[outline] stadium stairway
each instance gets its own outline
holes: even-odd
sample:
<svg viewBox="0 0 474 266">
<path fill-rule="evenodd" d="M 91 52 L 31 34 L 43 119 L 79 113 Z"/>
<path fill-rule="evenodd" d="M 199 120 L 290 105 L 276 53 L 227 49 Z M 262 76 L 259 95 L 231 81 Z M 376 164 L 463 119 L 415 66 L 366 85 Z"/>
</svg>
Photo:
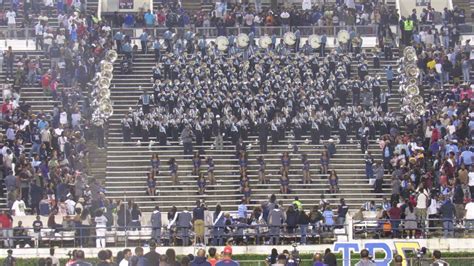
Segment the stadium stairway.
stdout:
<svg viewBox="0 0 474 266">
<path fill-rule="evenodd" d="M 196 176 L 191 175 L 192 165 L 191 158 L 184 156 L 182 147 L 176 142 L 170 142 L 170 146 L 162 147 L 155 145 L 149 148 L 147 142 L 139 146 L 135 146 L 136 138 L 130 143 L 123 143 L 120 121 L 130 107 L 135 108 L 139 97 L 142 93 L 138 87 L 151 90 L 152 86 L 150 80 L 154 59 L 152 54 L 139 54 L 135 56 L 133 74 L 120 74 L 119 59 L 116 63 L 111 95 L 114 107 L 114 115 L 109 119 L 106 181 L 107 197 L 114 199 L 128 200 L 134 199 L 144 211 L 148 212 L 157 204 L 164 210 L 168 210 L 174 205 L 179 208 L 192 207 L 197 199 L 204 199 L 210 207 L 219 203 L 227 210 L 235 210 L 242 196 L 239 192 L 239 172 L 238 161 L 235 156 L 235 146 L 226 141 L 222 150 L 210 150 L 211 142 L 204 142 L 203 147 L 206 156 L 212 156 L 216 165 L 215 169 L 216 185 L 208 185 L 206 195 L 197 195 Z M 305 206 L 319 204 L 320 195 L 328 192 L 329 186 L 326 176 L 319 175 L 319 159 L 323 145 L 314 146 L 303 142 L 298 143 L 299 151 L 291 155 L 290 183 L 291 195 L 280 195 L 279 190 L 279 180 L 280 154 L 285 151 L 292 151 L 293 141 L 288 133 L 286 139 L 278 145 L 269 145 L 267 154 L 263 155 L 267 164 L 267 172 L 271 182 L 267 185 L 259 185 L 258 180 L 256 158 L 260 155 L 256 144 L 249 151 L 249 172 L 252 197 L 251 206 L 256 206 L 274 192 L 286 206 L 295 195 L 299 196 Z M 327 197 L 331 203 L 335 204 L 343 197 L 352 208 L 357 208 L 369 200 L 379 200 L 390 193 L 388 186 L 389 176 L 386 176 L 384 193 L 378 195 L 371 192 L 372 188 L 365 177 L 365 167 L 363 155 L 355 142 L 344 145 L 337 145 L 338 151 L 329 168 L 336 169 L 339 177 L 340 191 Z M 160 173 L 157 177 L 157 187 L 159 191 L 153 201 L 146 193 L 146 174 L 150 168 L 150 158 L 153 153 L 157 153 L 161 160 Z M 370 75 L 381 74 L 383 87 L 387 86 L 385 82 L 384 66 L 395 65 L 399 50 L 394 50 L 395 60 L 381 60 L 381 68 L 373 69 L 371 52 L 368 48 Z M 301 185 L 302 165 L 300 157 L 302 153 L 308 154 L 311 166 L 312 185 Z M 172 185 L 167 163 L 170 158 L 176 158 L 179 167 L 178 174 L 180 183 L 177 187 Z M 397 92 L 398 85 L 394 85 L 394 94 L 390 102 L 390 108 L 398 108 L 399 98 Z M 376 158 L 381 159 L 381 152 L 376 144 L 372 143 L 369 149 Z M 203 161 L 201 171 L 207 172 L 207 164 Z M 255 135 L 249 139 L 248 143 L 254 143 Z M 335 131 L 331 136 L 335 139 L 339 137 Z M 356 71 L 355 62 L 352 71 Z M 347 139 L 355 139 L 354 135 Z"/>
<path fill-rule="evenodd" d="M 465 20 L 467 24 L 472 23 L 473 23 L 474 19 L 473 21 L 472 15 L 474 12 L 474 0 L 453 0 L 453 6 L 457 6 L 461 9 L 464 9 L 465 11 Z"/>
<path fill-rule="evenodd" d="M 193 14 L 201 11 L 202 10 L 201 1 L 193 0 L 181 0 L 181 7 L 189 13 L 187 14 Z"/>
<path fill-rule="evenodd" d="M 99 0 L 86 0 L 87 6 L 86 6 L 88 11 L 91 12 L 93 13 L 91 14 L 97 15 L 98 6 L 99 2 Z"/>
</svg>

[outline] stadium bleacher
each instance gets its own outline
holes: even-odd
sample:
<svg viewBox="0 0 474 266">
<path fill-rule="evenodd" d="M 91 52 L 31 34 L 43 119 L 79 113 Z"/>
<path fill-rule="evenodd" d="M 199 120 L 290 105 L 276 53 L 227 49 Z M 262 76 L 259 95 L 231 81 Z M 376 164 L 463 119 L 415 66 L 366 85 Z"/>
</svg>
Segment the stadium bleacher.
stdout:
<svg viewBox="0 0 474 266">
<path fill-rule="evenodd" d="M 124 55 L 119 53 L 118 58 L 114 63 L 114 71 L 110 89 L 114 112 L 107 122 L 105 149 L 98 149 L 95 136 L 89 137 L 87 143 L 90 165 L 85 176 L 88 181 L 97 180 L 104 183 L 103 187 L 98 184 L 95 191 L 100 197 L 98 201 L 93 200 L 91 195 L 66 196 L 77 201 L 86 209 L 103 207 L 115 219 L 105 236 L 107 246 L 141 245 L 149 240 L 151 235 L 150 217 L 158 205 L 164 220 L 168 211 L 167 221 L 163 221 L 163 240 L 168 240 L 163 245 L 177 245 L 183 236 L 180 228 L 167 227 L 179 216 L 170 216 L 175 206 L 179 212 L 193 209 L 198 201 L 205 203 L 209 210 L 206 214 L 207 237 L 216 237 L 215 223 L 221 216 L 210 218 L 219 204 L 225 213 L 231 213 L 234 218 L 227 218 L 226 222 L 245 222 L 235 217 L 242 199 L 239 162 L 236 156 L 236 146 L 226 139 L 222 148 L 216 148 L 213 141 L 204 141 L 201 146 L 194 145 L 194 150 L 201 149 L 204 158 L 209 156 L 214 159 L 216 184 L 207 184 L 205 194 L 199 194 L 197 184 L 198 175 L 192 174 L 193 164 L 192 157 L 183 153 L 183 143 L 168 138 L 168 146 L 159 146 L 157 142 L 136 142 L 143 139 L 135 136 L 128 142 L 124 142 L 121 121 L 124 115 L 140 105 L 138 101 L 144 90 L 152 91 L 153 84 L 150 80 L 156 61 L 153 53 L 143 54 L 139 49 L 133 54 L 133 73 L 122 73 L 121 65 Z M 247 215 L 253 208 L 270 206 L 269 197 L 274 194 L 282 210 L 294 204 L 296 196 L 305 210 L 309 210 L 325 201 L 330 203 L 329 214 L 331 218 L 340 212 L 341 198 L 349 207 L 349 216 L 359 210 L 364 210 L 364 219 L 355 222 L 354 228 L 336 228 L 332 224 L 324 234 L 310 224 L 311 238 L 309 244 L 331 243 L 353 234 L 358 238 L 410 236 L 401 229 L 387 230 L 382 225 L 389 223 L 387 200 L 399 199 L 392 192 L 392 172 L 384 172 L 382 189 L 375 194 L 373 185 L 366 177 L 366 161 L 357 136 L 352 134 L 347 137 L 348 143 L 338 143 L 341 134 L 333 129 L 329 138 L 322 138 L 320 144 L 310 144 L 311 136 L 305 135 L 299 140 L 295 139 L 291 130 L 287 130 L 283 139 L 277 144 L 268 143 L 268 152 L 261 153 L 257 142 L 258 136 L 251 134 L 245 142 L 248 158 L 247 175 L 250 181 L 251 195 Z M 68 226 L 63 230 L 52 229 L 46 216 L 41 217 L 45 225 L 41 232 L 41 247 L 57 245 L 63 247 L 80 246 L 76 238 L 84 233 L 67 221 L 78 211 L 74 210 L 72 214 L 58 216 L 56 221 Z M 62 107 L 62 102 L 53 100 L 52 96 L 44 94 L 40 85 L 15 87 L 20 93 L 21 100 L 30 106 L 32 113 L 51 113 L 55 105 Z M 380 66 L 375 68 L 373 61 L 374 48 L 367 45 L 363 47 L 368 64 L 369 76 L 380 76 L 382 90 L 387 88 L 385 69 L 390 65 L 394 70 L 399 66 L 403 45 L 392 49 L 394 57 L 391 61 L 381 57 Z M 115 213 L 119 207 L 108 202 L 119 202 L 138 205 L 143 214 L 139 216 L 142 226 L 130 226 L 123 231 L 119 228 L 117 218 L 121 215 Z M 339 178 L 337 193 L 331 193 L 327 174 L 320 173 L 320 155 L 334 139 L 337 151 L 330 163 L 329 170 L 336 170 Z M 442 100 L 458 102 L 462 99 L 444 95 L 459 86 L 451 79 L 442 86 L 419 88 L 427 103 L 435 96 L 443 95 Z M 161 162 L 160 173 L 156 175 L 157 189 L 155 196 L 147 195 L 147 175 L 150 171 L 150 159 L 153 154 L 158 154 Z M 444 226 L 437 224 L 426 226 L 432 221 L 439 222 L 435 216 L 433 220 L 421 220 L 415 237 L 424 238 L 442 236 Z M 280 177 L 281 155 L 288 151 L 292 162 L 288 174 L 291 192 L 283 194 L 280 190 Z M 400 109 L 403 96 L 396 80 L 387 106 L 397 115 L 406 117 L 406 113 Z M 442 199 L 453 198 L 459 189 L 457 185 L 438 184 L 445 176 L 437 177 L 432 189 L 441 195 Z M 50 60 L 43 51 L 25 51 L 15 50 L 17 59 L 22 56 L 40 58 L 44 70 L 51 67 Z M 210 11 L 214 5 L 198 1 L 183 1 L 182 6 L 187 12 Z M 378 135 L 369 141 L 368 149 L 378 163 L 384 159 Z M 303 242 L 299 229 L 290 233 L 284 224 L 282 234 L 282 243 Z M 451 217 L 457 228 L 452 230 L 458 236 L 469 232 L 467 217 Z M 302 154 L 307 155 L 310 165 L 311 184 L 302 184 Z M 265 157 L 268 184 L 260 184 L 258 175 L 259 167 L 258 156 Z M 399 203 L 404 208 L 425 190 L 421 187 L 407 189 L 410 194 Z M 179 185 L 174 184 L 170 175 L 167 162 L 172 158 L 177 159 Z M 99 0 L 88 0 L 86 9 L 95 16 Z M 56 9 L 48 14 L 48 24 L 53 27 L 58 26 Z M 107 50 L 114 48 L 107 43 L 112 43 L 112 35 L 97 44 Z M 4 197 L 0 197 L 0 209 L 7 210 L 6 188 L 2 187 Z M 83 246 L 93 246 L 98 232 L 91 228 L 89 242 Z M 474 7 L 473 1 L 453 1 L 463 8 Z M 402 134 L 422 135 L 403 126 L 400 128 Z M 459 198 L 452 207 L 462 211 L 467 201 L 459 203 Z M 32 213 L 24 219 L 28 228 L 35 218 Z M 402 179 L 410 185 L 408 179 L 415 175 L 411 169 Z M 92 85 L 82 92 L 83 98 L 89 98 Z M 351 66 L 353 76 L 358 66 L 358 60 L 353 60 Z M 462 142 L 460 153 L 469 149 L 468 142 Z M 439 115 L 433 106 L 423 120 L 430 115 Z M 37 240 L 35 233 L 30 227 L 27 234 Z M 408 170 L 416 164 L 410 161 L 404 167 Z M 94 221 L 94 212 L 90 225 L 101 224 L 100 220 Z M 25 154 L 29 153 L 32 144 L 26 143 Z M 97 27 L 97 31 L 106 36 L 105 28 Z M 153 1 L 153 8 L 157 8 L 163 1 Z M 395 1 L 386 1 L 389 7 L 395 8 Z M 207 167 L 203 159 L 201 171 L 206 173 Z M 0 81 L 6 80 L 5 71 L 0 73 Z M 446 142 L 455 144 L 450 133 Z M 128 31 L 136 33 L 142 31 L 138 27 Z M 451 115 L 456 111 L 447 108 L 443 109 Z M 139 45 L 138 36 L 129 36 Z M 69 185 L 70 192 L 75 189 L 75 183 Z M 2 137 L 6 135 L 5 128 L 1 128 Z M 432 162 L 434 157 L 428 156 L 429 151 L 424 152 Z M 269 2 L 264 0 L 264 7 L 269 7 Z M 23 21 L 21 11 L 17 21 Z M 272 244 L 265 238 L 263 244 Z M 333 47 L 325 49 L 328 54 Z M 434 202 L 442 205 L 446 201 Z M 23 220 L 16 216 L 14 221 Z M 451 125 L 447 119 L 442 122 Z M 417 184 L 425 182 L 416 179 Z M 263 223 L 261 228 L 269 229 Z M 405 142 L 412 141 L 406 136 Z M 85 103 L 80 99 L 79 106 Z M 454 175 L 449 179 L 457 180 Z M 457 97 L 460 92 L 453 92 Z M 209 42 L 216 40 L 210 37 Z"/>
</svg>

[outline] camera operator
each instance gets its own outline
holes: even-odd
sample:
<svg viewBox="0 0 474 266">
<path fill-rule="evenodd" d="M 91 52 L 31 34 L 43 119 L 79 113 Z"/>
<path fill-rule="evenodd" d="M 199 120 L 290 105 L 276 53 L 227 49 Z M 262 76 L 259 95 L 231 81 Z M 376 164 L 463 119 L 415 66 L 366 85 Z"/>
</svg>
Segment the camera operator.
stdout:
<svg viewBox="0 0 474 266">
<path fill-rule="evenodd" d="M 286 266 L 296 266 L 300 265 L 301 261 L 301 259 L 299 255 L 299 251 L 297 249 L 297 245 L 298 244 L 294 243 L 292 245 L 294 249 L 290 254 L 286 264 Z"/>
<path fill-rule="evenodd" d="M 441 259 L 441 252 L 438 250 L 434 250 L 432 255 L 433 257 L 433 264 L 432 262 L 431 266 L 449 266 L 449 263 L 448 263 Z"/>
</svg>

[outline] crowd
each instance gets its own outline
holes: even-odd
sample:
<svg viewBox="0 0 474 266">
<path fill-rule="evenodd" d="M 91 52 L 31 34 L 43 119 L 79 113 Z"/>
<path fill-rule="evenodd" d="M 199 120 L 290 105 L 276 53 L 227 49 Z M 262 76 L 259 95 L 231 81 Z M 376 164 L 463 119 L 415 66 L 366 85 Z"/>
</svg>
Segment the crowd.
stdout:
<svg viewBox="0 0 474 266">
<path fill-rule="evenodd" d="M 85 14 L 77 12 L 67 12 L 58 28 L 52 27 L 43 19 L 36 23 L 37 36 L 36 41 L 37 48 L 44 51 L 44 55 L 33 57 L 27 54 L 17 55 L 10 47 L 3 53 L 6 67 L 6 82 L 3 86 L 2 125 L 5 133 L 0 135 L 2 185 L 6 187 L 6 194 L 1 190 L 2 196 L 7 197 L 7 207 L 10 211 L 2 213 L 2 218 L 5 237 L 12 237 L 16 232 L 10 216 L 24 216 L 28 213 L 49 217 L 47 227 L 60 231 L 64 224 L 57 224 L 54 219 L 56 214 L 63 215 L 65 225 L 90 226 L 90 216 L 96 215 L 96 210 L 104 206 L 105 190 L 100 182 L 89 176 L 90 172 L 89 150 L 85 142 L 92 140 L 94 135 L 98 136 L 100 149 L 100 138 L 105 136 L 103 126 L 92 125 L 90 121 L 91 111 L 91 87 L 88 83 L 93 78 L 100 65 L 100 60 L 111 47 L 112 37 L 109 32 L 102 28 L 103 24 L 91 21 Z M 29 86 L 42 88 L 44 95 L 55 101 L 51 110 L 41 111 L 31 110 L 31 106 L 20 97 L 24 88 Z M 5 240 L 5 246 L 14 247 L 12 238 Z M 28 230 L 20 231 L 20 236 L 24 236 Z M 32 144 L 27 153 L 27 144 Z M 31 247 L 31 243 L 21 243 L 22 246 L 27 244 Z"/>
<path fill-rule="evenodd" d="M 207 251 L 203 248 L 199 248 L 195 254 L 189 254 L 177 257 L 174 249 L 170 248 L 163 254 L 159 254 L 156 250 L 156 243 L 150 240 L 149 247 L 149 252 L 145 253 L 141 246 L 136 247 L 133 251 L 127 248 L 119 252 L 114 256 L 113 252 L 107 249 L 100 250 L 97 254 L 97 258 L 86 258 L 83 250 L 77 249 L 72 251 L 65 265 L 68 266 L 92 266 L 91 260 L 95 260 L 97 266 L 118 266 L 139 265 L 143 266 L 162 265 L 187 266 L 237 266 L 241 264 L 233 258 L 233 249 L 231 245 L 227 245 L 223 248 L 222 252 L 218 253 L 216 248 L 210 247 Z M 305 263 L 296 247 L 290 251 L 285 249 L 280 254 L 276 248 L 272 249 L 270 254 L 264 261 L 265 265 L 272 266 L 296 266 Z M 311 262 L 313 266 L 334 266 L 338 265 L 338 258 L 328 247 L 323 254 L 318 252 L 313 255 Z M 359 266 L 371 266 L 376 265 L 373 255 L 366 249 L 360 250 L 360 260 L 354 265 Z M 37 261 L 39 266 L 48 265 L 59 265 L 60 261 L 55 254 L 55 248 L 50 248 L 50 255 L 46 258 L 41 258 Z M 431 259 L 432 265 L 448 265 L 448 263 L 442 259 L 442 253 L 438 250 L 433 250 Z M 396 254 L 393 260 L 394 266 L 400 266 L 413 260 L 413 257 L 409 258 L 404 257 L 400 254 Z M 13 250 L 8 250 L 8 254 L 5 260 L 5 265 L 14 265 L 18 261 L 13 255 Z M 417 262 L 421 261 L 429 263 L 430 259 L 417 257 Z"/>
<path fill-rule="evenodd" d="M 383 160 L 378 163 L 374 172 L 373 166 L 374 162 L 372 154 L 366 153 L 366 176 L 374 181 L 374 191 L 380 191 L 384 171 L 392 176 L 391 186 L 392 194 L 390 199 L 385 199 L 381 207 L 370 206 L 363 209 L 377 211 L 379 227 L 383 235 L 395 237 L 425 237 L 438 228 L 442 228 L 444 237 L 454 237 L 456 228 L 463 228 L 466 235 L 473 229 L 474 205 L 472 201 L 474 190 L 474 175 L 472 166 L 472 143 L 473 117 L 471 112 L 472 84 L 470 78 L 471 64 L 470 55 L 471 51 L 470 40 L 466 40 L 462 45 L 458 36 L 452 36 L 445 25 L 440 30 L 447 33 L 433 39 L 432 32 L 421 31 L 419 35 L 426 36 L 420 38 L 416 32 L 412 35 L 410 43 L 416 48 L 420 73 L 419 79 L 429 98 L 425 98 L 427 111 L 420 120 L 407 123 L 405 133 L 395 132 L 381 136 L 379 142 Z M 357 221 L 362 217 L 357 213 Z"/>
<path fill-rule="evenodd" d="M 20 218 L 17 225 L 12 225 L 13 217 L 6 211 L 0 214 L 0 222 L 2 226 L 2 238 L 4 247 L 27 247 L 40 246 L 51 237 L 61 240 L 64 234 L 69 232 L 76 235 L 76 245 L 83 247 L 95 246 L 99 248 L 106 246 L 106 236 L 115 237 L 115 233 L 119 231 L 139 231 L 145 240 L 153 240 L 157 245 L 172 246 L 183 245 L 181 246 L 211 244 L 218 247 L 231 242 L 236 245 L 261 244 L 272 244 L 276 245 L 295 241 L 298 237 L 300 244 L 309 244 L 322 237 L 332 236 L 332 229 L 342 227 L 350 207 L 341 199 L 336 213 L 322 194 L 319 206 L 312 207 L 310 211 L 305 211 L 301 202 L 296 195 L 291 205 L 286 208 L 273 194 L 268 200 L 250 211 L 244 198 L 234 212 L 224 212 L 219 204 L 212 211 L 212 223 L 204 222 L 208 208 L 203 201 L 196 201 L 196 207 L 191 210 L 184 208 L 180 211 L 174 206 L 164 216 L 158 205 L 146 221 L 137 204 L 131 200 L 127 202 L 111 202 L 105 199 L 99 202 L 100 206 L 96 206 L 97 202 L 88 203 L 81 197 L 76 203 L 71 196 L 64 202 L 58 203 L 58 209 L 53 209 L 48 217 L 47 224 L 43 224 L 39 216 L 30 224 L 24 224 Z M 25 211 L 14 205 L 14 216 L 25 216 Z M 55 222 L 58 214 L 63 218 L 60 223 Z M 46 196 L 40 204 L 49 204 Z M 122 241 L 118 237 L 115 241 Z"/>
<path fill-rule="evenodd" d="M 18 31 L 22 35 L 25 34 L 17 29 L 30 28 L 30 29 L 34 28 L 36 23 L 38 22 L 46 24 L 51 18 L 51 13 L 55 13 L 58 14 L 58 21 L 61 22 L 60 18 L 64 18 L 65 15 L 76 11 L 85 14 L 86 12 L 86 0 L 71 0 L 62 1 L 43 0 L 39 1 L 23 0 L 11 0 L 7 8 L 7 1 L 2 1 L 0 4 L 0 26 L 7 26 L 8 31 L 6 37 L 15 38 L 19 36 Z M 35 33 L 34 31 L 28 33 L 30 37 L 34 37 Z"/>
<path fill-rule="evenodd" d="M 233 3 L 229 1 L 217 7 L 208 13 L 202 11 L 192 13 L 182 8 L 176 3 L 172 3 L 160 5 L 157 10 L 143 10 L 135 14 L 131 13 L 121 14 L 117 12 L 105 16 L 112 26 L 118 28 L 147 27 L 145 28 L 162 27 L 170 28 L 179 27 L 216 27 L 220 29 L 241 26 L 245 27 L 278 26 L 337 26 L 352 25 L 389 24 L 393 25 L 397 23 L 398 17 L 396 10 L 379 1 L 366 1 L 357 5 L 353 2 L 341 3 L 331 6 L 320 4 L 304 10 L 284 3 L 273 5 L 266 9 L 262 8 L 261 2 L 257 1 L 253 4 L 245 3 Z"/>
<path fill-rule="evenodd" d="M 164 36 L 165 46 L 156 37 L 153 43 L 145 30 L 140 39 L 144 44 L 140 52 L 146 53 L 150 44 L 154 51 L 157 65 L 153 70 L 153 91 L 144 91 L 137 105 L 122 120 L 124 142 L 130 143 L 133 135 L 148 143 L 153 137 L 161 147 L 167 145 L 169 140 L 182 141 L 185 154 L 194 154 L 193 145 L 202 146 L 203 141 L 214 140 L 214 149 L 221 149 L 225 138 L 238 147 L 242 199 L 237 217 L 232 217 L 216 207 L 211 228 L 212 243 L 220 246 L 232 236 L 237 243 L 247 243 L 252 235 L 252 241 L 279 244 L 281 231 L 299 234 L 301 243 L 343 224 L 348 208 L 342 199 L 335 216 L 325 199 L 307 214 L 298 198 L 286 209 L 274 197 L 248 215 L 246 205 L 250 203 L 252 191 L 246 174 L 248 163 L 243 142 L 251 135 L 257 135 L 261 153 L 266 153 L 268 140 L 277 145 L 291 131 L 295 141 L 309 135 L 308 143 L 317 144 L 331 138 L 331 132 L 336 131 L 341 144 L 348 143 L 347 135 L 356 135 L 364 154 L 369 142 L 379 135 L 383 161 L 375 163 L 371 153 L 366 153 L 366 174 L 368 179 L 374 179 L 374 192 L 381 192 L 384 173 L 392 174 L 392 197 L 381 208 L 378 216 L 381 227 L 389 223 L 395 236 L 400 236 L 399 221 L 405 219 L 404 229 L 411 238 L 427 232 L 416 229 L 433 223 L 426 218 L 442 218 L 445 237 L 453 235 L 454 225 L 472 227 L 473 209 L 471 201 L 474 185 L 474 175 L 470 170 L 472 162 L 470 100 L 472 96 L 469 71 L 471 67 L 469 40 L 463 46 L 459 42 L 459 33 L 449 25 L 456 17 L 445 15 L 446 23 L 440 35 L 421 25 L 419 32 L 403 21 L 403 41 L 416 46 L 423 85 L 435 89 L 447 84 L 451 90 L 433 90 L 425 116 L 417 122 L 407 121 L 387 107 L 395 75 L 391 68 L 386 68 L 387 90 L 383 89 L 382 77 L 369 75 L 369 59 L 373 60 L 374 68 L 380 68 L 380 58 L 392 59 L 390 31 L 381 32 L 382 40 L 371 57 L 361 49 L 362 43 L 351 42 L 356 36 L 352 30 L 348 45 L 340 44 L 332 51 L 326 54 L 324 34 L 321 49 L 315 50 L 307 43 L 294 47 L 273 41 L 268 49 L 259 49 L 253 35 L 249 33 L 249 46 L 244 49 L 238 47 L 235 36 L 229 36 L 229 48 L 223 53 L 215 43 L 190 36 L 175 40 Z M 94 233 L 81 227 L 96 226 L 96 247 L 105 247 L 105 232 L 115 224 L 119 227 L 141 228 L 141 211 L 136 203 L 112 202 L 105 198 L 106 192 L 100 183 L 87 177 L 88 169 L 86 140 L 96 131 L 98 138 L 103 138 L 103 127 L 94 128 L 87 122 L 90 112 L 88 98 L 81 95 L 90 88 L 87 84 L 99 68 L 101 55 L 114 46 L 133 64 L 133 55 L 139 47 L 132 47 L 130 38 L 119 32 L 112 37 L 109 25 L 81 12 L 65 12 L 57 30 L 41 19 L 35 26 L 37 49 L 43 50 L 51 68 L 46 68 L 40 58 L 32 59 L 26 55 L 19 57 L 9 48 L 4 54 L 7 77 L 14 86 L 7 88 L 2 108 L 5 135 L 1 135 L 3 181 L 7 191 L 8 206 L 11 210 L 0 215 L 4 232 L 15 234 L 10 216 L 24 216 L 26 211 L 40 215 L 49 215 L 48 228 L 60 231 L 66 228 L 74 230 L 81 239 Z M 176 244 L 177 235 L 188 246 L 192 221 L 197 244 L 204 242 L 203 215 L 205 207 L 199 202 L 193 212 L 173 210 L 168 214 L 169 230 L 168 244 Z M 55 106 L 52 113 L 33 113 L 20 96 L 21 87 L 40 84 L 45 94 L 63 102 L 61 107 Z M 317 23 L 356 24 L 358 20 L 348 14 L 352 9 L 337 8 L 328 20 L 326 11 L 315 8 Z M 193 160 L 199 193 L 204 194 L 207 182 L 214 184 L 214 164 L 211 157 L 206 158 L 207 180 L 200 172 L 200 150 Z M 338 191 L 338 174 L 328 166 L 335 149 L 330 143 L 327 152 L 321 156 L 321 172 L 327 174 L 331 194 Z M 359 23 L 381 23 L 390 16 L 374 15 L 385 10 L 378 2 L 366 2 Z M 299 26 L 309 22 L 290 19 L 295 17 L 314 18 L 282 10 L 279 16 L 270 15 L 277 25 Z M 264 24 L 251 13 L 241 13 L 250 8 L 235 7 L 227 16 L 235 15 L 234 23 Z M 290 194 L 288 171 L 291 159 L 285 153 L 281 159 L 281 193 Z M 153 197 L 157 185 L 154 176 L 159 172 L 160 160 L 156 155 L 151 161 L 151 172 L 147 180 L 148 194 Z M 161 215 L 158 207 L 150 221 L 154 228 L 152 238 L 161 245 Z M 175 160 L 169 160 L 169 170 L 174 186 L 178 184 L 178 166 Z M 309 163 L 303 156 L 302 182 L 310 182 Z M 259 176 L 262 183 L 268 182 L 265 176 L 265 159 L 259 159 Z M 64 215 L 63 224 L 55 223 L 55 214 Z M 22 224 L 18 224 L 16 233 L 23 237 Z M 29 153 L 25 153 L 25 143 L 33 143 Z M 357 21 L 351 22 L 336 20 L 338 16 Z M 144 23 L 151 19 L 153 24 L 158 23 L 144 13 Z M 11 247 L 16 244 L 8 239 L 4 245 Z M 181 11 L 174 6 L 167 13 Z M 122 23 L 118 17 L 113 23 Z"/>
</svg>

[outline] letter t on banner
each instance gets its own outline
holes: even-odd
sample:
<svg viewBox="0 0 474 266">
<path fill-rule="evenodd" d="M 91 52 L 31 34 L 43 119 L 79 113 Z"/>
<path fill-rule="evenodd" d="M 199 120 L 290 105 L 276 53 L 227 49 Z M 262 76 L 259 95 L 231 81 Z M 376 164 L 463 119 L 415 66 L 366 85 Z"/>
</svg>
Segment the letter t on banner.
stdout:
<svg viewBox="0 0 474 266">
<path fill-rule="evenodd" d="M 333 249 L 335 253 L 338 253 L 340 249 L 342 252 L 343 264 L 341 265 L 346 266 L 351 266 L 351 252 L 349 251 L 353 250 L 355 252 L 359 252 L 359 247 L 357 243 L 335 243 Z"/>
</svg>

